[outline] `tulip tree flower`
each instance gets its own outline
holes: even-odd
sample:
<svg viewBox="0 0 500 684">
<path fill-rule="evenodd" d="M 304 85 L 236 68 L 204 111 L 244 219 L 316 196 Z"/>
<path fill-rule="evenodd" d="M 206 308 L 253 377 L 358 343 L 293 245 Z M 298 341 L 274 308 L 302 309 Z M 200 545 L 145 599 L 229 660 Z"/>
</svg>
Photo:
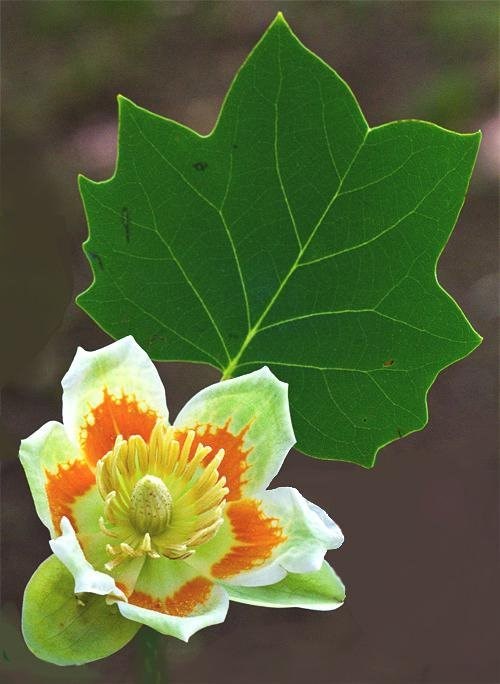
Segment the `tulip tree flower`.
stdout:
<svg viewBox="0 0 500 684">
<path fill-rule="evenodd" d="M 338 526 L 317 506 L 305 500 L 297 490 L 287 487 L 267 489 L 295 441 L 288 408 L 287 387 L 266 368 L 213 385 L 195 395 L 170 425 L 164 389 L 153 363 L 131 336 L 91 353 L 80 349 L 63 381 L 63 423 L 49 422 L 21 443 L 20 456 L 40 519 L 50 531 L 52 556 L 39 566 L 27 586 L 23 606 L 23 632 L 28 645 L 37 656 L 58 664 L 77 664 L 108 656 L 128 642 L 142 625 L 186 641 L 201 628 L 224 621 L 230 600 L 262 606 L 331 610 L 341 605 L 345 594 L 342 582 L 324 559 L 325 551 L 339 547 L 344 538 Z"/>
</svg>

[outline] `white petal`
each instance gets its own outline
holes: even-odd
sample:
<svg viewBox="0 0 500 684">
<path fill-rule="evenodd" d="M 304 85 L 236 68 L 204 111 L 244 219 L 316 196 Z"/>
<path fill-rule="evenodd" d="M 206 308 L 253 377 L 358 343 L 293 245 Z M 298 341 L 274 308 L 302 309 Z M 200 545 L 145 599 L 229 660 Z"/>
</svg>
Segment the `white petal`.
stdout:
<svg viewBox="0 0 500 684">
<path fill-rule="evenodd" d="M 288 385 L 278 380 L 266 366 L 259 370 L 230 380 L 219 382 L 204 389 L 194 396 L 180 412 L 174 423 L 177 428 L 196 428 L 199 441 L 213 447 L 213 453 L 223 447 L 226 453 L 219 469 L 220 474 L 226 476 L 230 491 L 227 498 L 232 501 L 264 491 L 279 471 L 288 452 L 295 442 L 288 404 Z"/>
<path fill-rule="evenodd" d="M 95 570 L 91 564 L 86 560 L 72 526 L 67 517 L 62 517 L 61 522 L 61 527 L 63 534 L 49 542 L 53 552 L 72 574 L 75 580 L 75 593 L 78 594 L 87 592 L 96 594 L 105 595 L 112 599 L 126 600 L 124 593 L 117 587 L 113 578 L 108 574 Z"/>
<path fill-rule="evenodd" d="M 341 530 L 328 515 L 317 506 L 307 501 L 296 489 L 283 487 L 264 492 L 258 497 L 249 498 L 227 504 L 224 512 L 225 520 L 216 536 L 197 550 L 186 562 L 206 575 L 229 585 L 246 586 L 263 586 L 283 580 L 287 573 L 310 573 L 321 569 L 326 550 L 338 548 L 344 540 Z"/>
<path fill-rule="evenodd" d="M 227 613 L 229 602 L 226 590 L 201 576 L 183 561 L 161 558 L 147 560 L 139 576 L 134 593 L 130 594 L 128 603 L 118 602 L 118 608 L 123 616 L 146 625 L 164 634 L 176 637 L 187 642 L 191 635 L 205 627 L 223 622 Z"/>
<path fill-rule="evenodd" d="M 63 393 L 63 422 L 68 433 L 82 448 L 89 462 L 93 464 L 113 447 L 117 434 L 121 434 L 126 438 L 132 434 L 140 434 L 147 440 L 157 417 L 167 420 L 168 416 L 164 387 L 153 363 L 145 352 L 132 337 L 128 336 L 105 347 L 91 352 L 79 348 L 69 369 L 62 381 Z M 97 437 L 89 447 L 88 431 L 92 432 L 92 427 L 96 422 Z"/>
</svg>

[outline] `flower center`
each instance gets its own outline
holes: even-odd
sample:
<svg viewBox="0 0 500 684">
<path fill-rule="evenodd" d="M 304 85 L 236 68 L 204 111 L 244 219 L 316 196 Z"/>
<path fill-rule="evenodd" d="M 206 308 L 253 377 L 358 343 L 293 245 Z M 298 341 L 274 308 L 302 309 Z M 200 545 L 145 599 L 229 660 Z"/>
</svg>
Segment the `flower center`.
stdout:
<svg viewBox="0 0 500 684">
<path fill-rule="evenodd" d="M 195 548 L 212 538 L 217 532 L 223 520 L 222 513 L 227 493 L 226 478 L 219 476 L 218 468 L 224 456 L 224 450 L 220 449 L 214 456 L 212 449 L 199 443 L 194 449 L 195 431 L 178 432 L 161 421 L 157 421 L 148 443 L 137 434 L 126 440 L 119 436 L 112 451 L 108 452 L 96 465 L 96 479 L 99 491 L 104 501 L 104 513 L 99 522 L 101 530 L 117 542 L 106 547 L 112 557 L 105 567 L 109 570 L 128 558 L 146 555 L 153 558 L 164 556 L 173 559 L 185 558 L 195 552 Z"/>
<path fill-rule="evenodd" d="M 145 475 L 136 483 L 132 491 L 130 502 L 129 519 L 132 524 L 138 532 L 143 533 L 159 534 L 165 531 L 170 521 L 172 509 L 172 498 L 169 491 L 163 481 L 158 477 L 151 475 Z"/>
</svg>

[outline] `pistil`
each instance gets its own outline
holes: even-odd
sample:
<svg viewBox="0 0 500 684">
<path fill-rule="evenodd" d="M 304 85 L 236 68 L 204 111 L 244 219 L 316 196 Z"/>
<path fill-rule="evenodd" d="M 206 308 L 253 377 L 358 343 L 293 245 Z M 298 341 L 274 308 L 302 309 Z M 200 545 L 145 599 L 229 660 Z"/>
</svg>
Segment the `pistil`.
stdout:
<svg viewBox="0 0 500 684">
<path fill-rule="evenodd" d="M 137 531 L 141 533 L 160 534 L 166 530 L 170 522 L 172 510 L 172 498 L 169 491 L 164 483 L 160 478 L 153 475 L 145 475 L 135 484 L 131 495 L 129 515 L 130 521 Z"/>
</svg>

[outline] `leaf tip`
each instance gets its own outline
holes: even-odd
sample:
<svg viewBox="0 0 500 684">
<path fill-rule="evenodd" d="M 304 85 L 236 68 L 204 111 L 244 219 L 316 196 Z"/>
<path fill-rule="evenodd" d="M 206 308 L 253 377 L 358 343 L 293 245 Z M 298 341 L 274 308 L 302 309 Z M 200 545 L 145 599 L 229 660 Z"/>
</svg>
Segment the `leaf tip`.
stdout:
<svg viewBox="0 0 500 684">
<path fill-rule="evenodd" d="M 482 335 L 477 332 L 477 330 L 473 329 L 474 335 L 473 341 L 473 345 L 474 345 L 471 351 L 473 351 L 477 348 L 483 343 L 484 339 Z"/>
<path fill-rule="evenodd" d="M 121 94 L 117 94 L 116 98 L 117 102 L 119 115 L 124 112 L 128 108 L 135 108 L 136 106 L 134 102 L 125 96 Z"/>
<path fill-rule="evenodd" d="M 367 470 L 373 469 L 376 463 L 379 452 L 383 447 L 377 447 L 369 453 L 364 454 L 361 458 L 351 459 L 352 458 L 346 459 L 346 461 L 362 467 Z"/>
<path fill-rule="evenodd" d="M 77 176 L 77 181 L 79 190 L 82 191 L 84 187 L 88 184 L 92 183 L 92 180 L 87 177 L 83 174 L 79 173 Z"/>
<path fill-rule="evenodd" d="M 482 141 L 483 134 L 481 129 L 479 129 L 475 131 L 470 135 L 477 141 L 477 145 L 479 149 L 479 147 Z"/>
<path fill-rule="evenodd" d="M 276 25 L 277 26 L 283 26 L 287 28 L 289 28 L 288 22 L 286 20 L 282 12 L 278 11 L 271 25 L 271 27 Z"/>
<path fill-rule="evenodd" d="M 466 139 L 474 142 L 475 143 L 477 148 L 479 148 L 479 146 L 482 140 L 482 132 L 479 128 L 478 130 L 468 133 L 470 132 L 464 133 L 456 133 L 456 135 L 459 135 L 462 139 Z"/>
</svg>

